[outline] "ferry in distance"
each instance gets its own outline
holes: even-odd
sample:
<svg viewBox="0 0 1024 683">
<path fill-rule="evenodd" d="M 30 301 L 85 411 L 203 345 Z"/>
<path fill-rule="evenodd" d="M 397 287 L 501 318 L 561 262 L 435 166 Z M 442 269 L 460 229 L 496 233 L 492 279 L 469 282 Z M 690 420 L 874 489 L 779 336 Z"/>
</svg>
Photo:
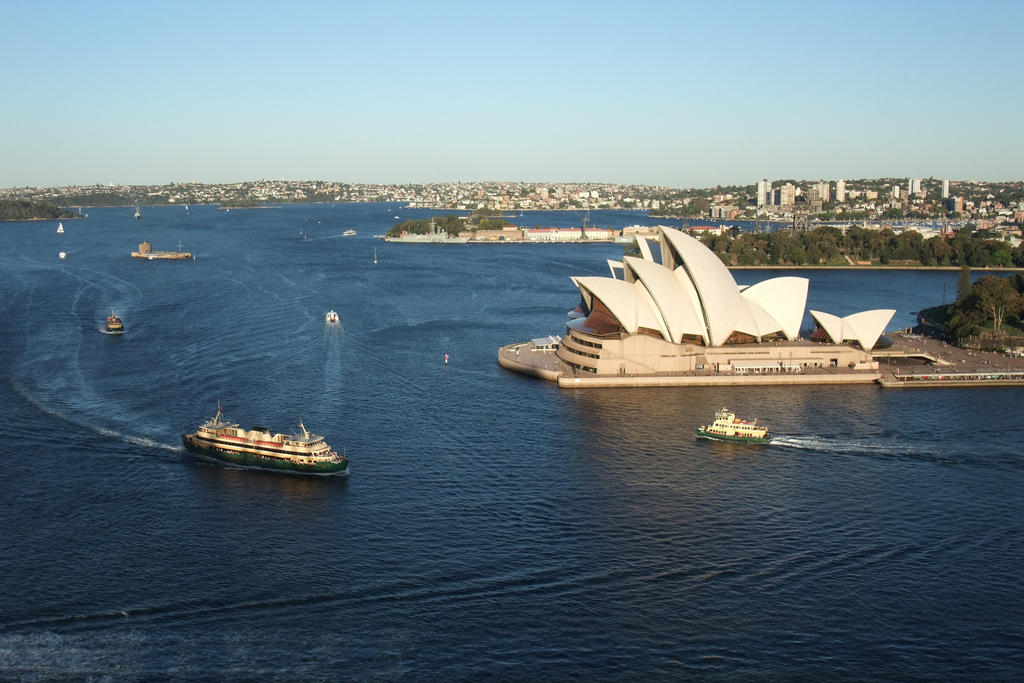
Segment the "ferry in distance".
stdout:
<svg viewBox="0 0 1024 683">
<path fill-rule="evenodd" d="M 120 334 L 124 332 L 123 322 L 112 309 L 110 316 L 107 316 L 105 320 L 105 332 L 109 334 Z"/>
<path fill-rule="evenodd" d="M 767 427 L 758 423 L 756 419 L 751 422 L 736 417 L 734 413 L 725 408 L 716 412 L 714 422 L 710 425 L 703 425 L 697 428 L 696 432 L 699 437 L 710 439 L 747 443 L 766 443 L 772 439 Z"/>
<path fill-rule="evenodd" d="M 300 419 L 297 432 L 289 435 L 281 433 L 272 434 L 267 428 L 255 426 L 248 430 L 240 428 L 239 424 L 226 422 L 222 418 L 222 409 L 219 404 L 216 415 L 202 424 L 195 432 L 182 435 L 183 443 L 190 450 L 223 462 L 241 466 L 299 473 L 347 476 L 349 472 L 347 457 L 331 449 L 320 436 L 309 433 Z"/>
</svg>

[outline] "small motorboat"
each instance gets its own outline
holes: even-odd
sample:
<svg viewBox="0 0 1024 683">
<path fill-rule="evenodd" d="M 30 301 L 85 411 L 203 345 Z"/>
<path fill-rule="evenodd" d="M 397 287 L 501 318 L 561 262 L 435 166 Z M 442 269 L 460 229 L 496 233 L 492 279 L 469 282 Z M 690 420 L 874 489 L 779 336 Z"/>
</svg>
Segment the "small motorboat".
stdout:
<svg viewBox="0 0 1024 683">
<path fill-rule="evenodd" d="M 331 324 L 336 324 L 340 322 L 340 318 L 337 312 L 333 310 L 329 310 L 325 316 L 325 322 Z"/>
</svg>

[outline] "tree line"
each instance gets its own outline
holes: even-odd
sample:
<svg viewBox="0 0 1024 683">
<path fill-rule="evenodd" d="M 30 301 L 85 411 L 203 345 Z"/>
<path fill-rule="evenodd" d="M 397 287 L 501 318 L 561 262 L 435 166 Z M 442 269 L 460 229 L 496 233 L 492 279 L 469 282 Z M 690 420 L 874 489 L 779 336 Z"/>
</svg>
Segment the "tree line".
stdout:
<svg viewBox="0 0 1024 683">
<path fill-rule="evenodd" d="M 61 208 L 53 202 L 21 200 L 0 200 L 0 220 L 8 221 L 50 219 L 76 218 L 77 214 L 69 210 Z"/>
<path fill-rule="evenodd" d="M 718 255 L 727 266 L 788 265 L 795 266 L 818 265 L 831 266 L 872 265 L 1003 267 L 1024 267 L 1024 244 L 1014 247 L 989 231 L 961 229 L 951 238 L 940 236 L 926 238 L 919 232 L 910 229 L 897 234 L 890 229 L 870 230 L 853 225 L 844 232 L 837 227 L 820 227 L 803 233 L 788 229 L 767 233 L 741 232 L 735 227 L 731 234 L 703 236 L 700 241 Z"/>
</svg>

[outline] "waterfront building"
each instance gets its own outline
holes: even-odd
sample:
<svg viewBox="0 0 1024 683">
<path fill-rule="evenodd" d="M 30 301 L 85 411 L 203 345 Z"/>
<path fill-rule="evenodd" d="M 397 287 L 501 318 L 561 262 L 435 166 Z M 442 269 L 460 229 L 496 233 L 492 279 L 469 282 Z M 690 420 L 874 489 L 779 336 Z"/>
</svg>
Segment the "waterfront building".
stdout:
<svg viewBox="0 0 1024 683">
<path fill-rule="evenodd" d="M 523 241 L 523 230 L 517 226 L 511 225 L 507 225 L 500 229 L 478 229 L 474 231 L 464 231 L 459 233 L 459 237 L 465 236 L 477 242 L 512 241 Z"/>
<path fill-rule="evenodd" d="M 614 230 L 610 228 L 579 228 L 575 227 L 569 228 L 544 227 L 540 228 L 522 228 L 523 239 L 534 242 L 568 242 L 584 240 L 609 241 L 614 238 Z"/>
<path fill-rule="evenodd" d="M 768 279 L 750 286 L 740 287 L 717 255 L 692 236 L 673 228 L 661 227 L 658 246 L 661 262 L 656 261 L 646 238 L 637 238 L 640 256 L 624 256 L 621 262 L 609 261 L 612 277 L 591 276 L 571 278 L 581 294 L 580 305 L 572 314 L 554 356 L 578 376 L 657 375 L 664 373 L 723 373 L 731 376 L 770 373 L 799 373 L 813 369 L 834 368 L 850 382 L 849 373 L 878 369 L 871 352 L 895 311 L 890 309 L 864 312 L 841 318 L 824 312 L 811 312 L 821 329 L 809 340 L 800 339 L 800 326 L 804 316 L 808 287 L 807 278 L 787 276 Z"/>
</svg>

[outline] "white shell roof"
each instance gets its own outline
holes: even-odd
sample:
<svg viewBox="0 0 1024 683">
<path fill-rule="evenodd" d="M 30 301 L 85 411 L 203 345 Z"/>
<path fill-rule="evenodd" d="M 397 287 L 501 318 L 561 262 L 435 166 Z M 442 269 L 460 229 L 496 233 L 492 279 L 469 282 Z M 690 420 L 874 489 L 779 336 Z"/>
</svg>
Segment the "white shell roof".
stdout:
<svg viewBox="0 0 1024 683">
<path fill-rule="evenodd" d="M 830 314 L 813 310 L 809 311 L 813 317 L 835 343 L 841 343 L 848 340 L 856 340 L 864 350 L 871 350 L 874 346 L 895 313 L 895 309 L 876 309 L 853 314 L 843 318 Z"/>
<path fill-rule="evenodd" d="M 627 332 L 634 333 L 641 327 L 656 330 L 663 330 L 663 326 L 653 306 L 643 294 L 644 290 L 642 283 L 630 283 L 615 279 L 596 276 L 574 278 L 574 281 L 584 294 L 589 308 L 591 305 L 591 297 L 597 297 L 611 312 Z"/>
<path fill-rule="evenodd" d="M 779 277 L 762 281 L 742 290 L 741 295 L 744 300 L 756 302 L 773 318 L 778 322 L 787 339 L 792 340 L 798 338 L 806 303 L 809 282 L 807 278 L 795 277 Z"/>
<path fill-rule="evenodd" d="M 895 309 L 874 309 L 853 314 L 844 318 L 844 328 L 849 328 L 850 338 L 856 339 L 864 350 L 871 350 L 896 312 Z"/>
<path fill-rule="evenodd" d="M 729 271 L 717 255 L 694 238 L 678 230 L 670 228 L 662 228 L 662 233 L 665 239 L 682 260 L 681 266 L 685 269 L 698 294 L 708 330 L 710 345 L 717 346 L 723 344 L 735 328 L 735 324 L 741 312 L 743 305 L 737 284 Z"/>
<path fill-rule="evenodd" d="M 654 261 L 650 246 L 646 237 L 637 235 L 636 238 L 636 243 L 643 259 L 649 261 Z"/>
<path fill-rule="evenodd" d="M 758 338 L 781 330 L 780 324 L 761 306 L 757 302 L 744 299 L 742 308 L 734 326 L 735 331 L 746 333 Z"/>
<path fill-rule="evenodd" d="M 834 343 L 842 343 L 843 337 L 843 325 L 842 318 L 834 315 L 818 311 L 810 310 L 809 312 L 817 323 L 826 333 Z"/>
<path fill-rule="evenodd" d="M 706 335 L 701 317 L 687 293 L 673 273 L 663 266 L 652 261 L 626 256 L 623 260 L 628 270 L 632 271 L 635 277 L 648 291 L 668 333 L 667 338 L 676 343 L 680 342 L 683 334 Z"/>
</svg>

